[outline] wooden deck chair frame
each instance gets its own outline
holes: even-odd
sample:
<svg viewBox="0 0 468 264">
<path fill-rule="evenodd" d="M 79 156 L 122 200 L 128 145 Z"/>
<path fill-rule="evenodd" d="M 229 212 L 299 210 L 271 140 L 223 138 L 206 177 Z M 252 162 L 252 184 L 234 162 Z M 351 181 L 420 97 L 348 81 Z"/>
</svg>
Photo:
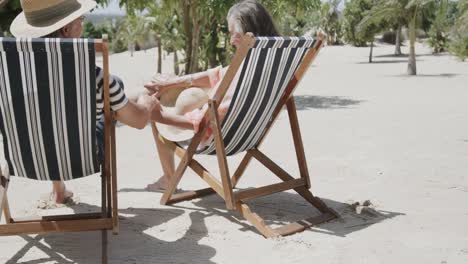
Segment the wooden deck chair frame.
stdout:
<svg viewBox="0 0 468 264">
<path fill-rule="evenodd" d="M 206 115 L 214 131 L 214 137 L 221 181 L 218 180 L 199 163 L 193 158 L 207 126 L 201 125 L 199 131 L 193 138 L 186 150 L 176 143 L 163 139 L 166 143 L 165 146 L 172 148 L 181 160 L 169 185 L 161 200 L 161 204 L 166 205 L 197 198 L 214 193 L 216 193 L 225 200 L 226 206 L 229 210 L 236 210 L 247 220 L 264 236 L 268 238 L 293 234 L 304 230 L 314 225 L 340 217 L 337 213 L 309 191 L 311 186 L 299 124 L 294 100 L 292 95 L 295 89 L 323 45 L 325 34 L 320 34 L 314 47 L 309 50 L 294 76 L 287 86 L 286 90 L 276 108 L 271 119 L 266 128 L 266 132 L 257 147 L 247 151 L 239 166 L 231 177 L 229 171 L 224 144 L 221 134 L 221 123 L 218 117 L 217 109 L 236 73 L 247 54 L 250 48 L 254 47 L 255 37 L 249 33 L 244 37 L 241 45 L 234 56 L 231 64 L 216 93 L 209 102 L 209 110 Z M 274 229 L 267 225 L 261 217 L 252 211 L 245 202 L 252 199 L 292 189 L 321 212 L 321 215 L 293 223 Z M 281 110 L 285 105 L 287 109 L 298 163 L 300 170 L 300 179 L 295 179 L 258 149 L 277 118 Z M 256 159 L 284 182 L 253 189 L 234 192 L 233 190 L 244 173 L 252 158 Z M 174 194 L 178 185 L 188 166 L 211 187 L 204 189 Z M 152 128 L 156 141 L 157 131 L 154 122 Z"/>
<path fill-rule="evenodd" d="M 0 236 L 59 233 L 70 232 L 93 231 L 101 231 L 102 243 L 102 263 L 107 263 L 108 259 L 108 250 L 107 252 L 108 239 L 107 234 L 108 230 L 112 230 L 113 234 L 118 234 L 119 230 L 117 195 L 117 181 L 116 158 L 115 135 L 115 127 L 113 124 L 113 115 L 110 109 L 109 70 L 109 56 L 107 39 L 95 41 L 95 49 L 97 53 L 102 53 L 103 61 L 104 106 L 105 126 L 105 160 L 101 167 L 101 212 L 64 215 L 58 215 L 37 217 L 15 218 L 11 216 L 7 193 L 9 178 L 8 167 L 0 168 L 0 220 L 3 212 L 6 224 L 0 225 Z"/>
</svg>

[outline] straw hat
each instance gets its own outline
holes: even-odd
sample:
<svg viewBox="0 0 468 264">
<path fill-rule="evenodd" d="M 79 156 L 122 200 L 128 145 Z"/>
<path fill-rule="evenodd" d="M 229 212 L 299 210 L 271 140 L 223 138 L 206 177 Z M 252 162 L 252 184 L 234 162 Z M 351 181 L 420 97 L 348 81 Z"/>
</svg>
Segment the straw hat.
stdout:
<svg viewBox="0 0 468 264">
<path fill-rule="evenodd" d="M 15 18 L 10 27 L 10 32 L 16 37 L 28 37 L 35 38 L 45 36 L 60 29 L 88 12 L 96 6 L 96 2 L 92 0 L 21 0 L 21 4 L 23 11 Z"/>
<path fill-rule="evenodd" d="M 189 88 L 171 89 L 161 95 L 160 102 L 163 111 L 178 115 L 183 115 L 196 109 L 201 108 L 208 102 L 209 98 L 208 94 L 204 89 L 192 87 L 194 88 Z M 185 141 L 191 139 L 194 135 L 194 131 L 191 129 L 185 129 L 160 123 L 156 123 L 156 126 L 160 134 L 167 139 L 176 142 Z"/>
</svg>

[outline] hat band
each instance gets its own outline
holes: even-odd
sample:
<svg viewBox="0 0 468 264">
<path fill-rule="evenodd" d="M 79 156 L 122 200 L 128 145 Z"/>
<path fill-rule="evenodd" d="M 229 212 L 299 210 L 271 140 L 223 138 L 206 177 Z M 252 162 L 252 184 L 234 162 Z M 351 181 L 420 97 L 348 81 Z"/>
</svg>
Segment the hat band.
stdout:
<svg viewBox="0 0 468 264">
<path fill-rule="evenodd" d="M 51 25 L 55 23 L 61 19 L 66 17 L 75 11 L 80 9 L 81 5 L 78 1 L 65 1 L 50 8 L 48 8 L 41 10 L 29 12 L 25 12 L 25 16 L 28 23 L 33 26 L 47 26 Z"/>
</svg>

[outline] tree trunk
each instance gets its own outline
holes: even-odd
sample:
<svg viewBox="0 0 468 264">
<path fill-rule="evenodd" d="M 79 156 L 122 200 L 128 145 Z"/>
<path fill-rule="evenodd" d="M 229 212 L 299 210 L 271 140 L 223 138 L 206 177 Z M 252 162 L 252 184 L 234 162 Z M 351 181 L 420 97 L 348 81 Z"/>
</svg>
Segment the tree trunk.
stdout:
<svg viewBox="0 0 468 264">
<path fill-rule="evenodd" d="M 186 38 L 185 45 L 185 72 L 186 74 L 191 73 L 190 68 L 191 68 L 192 60 L 192 34 L 190 16 L 190 0 L 182 0 L 183 18 L 183 24 Z"/>
<path fill-rule="evenodd" d="M 198 6 L 197 0 L 192 0 L 191 10 L 193 30 L 192 29 L 193 34 L 192 39 L 192 54 L 190 71 L 191 73 L 196 72 L 198 72 L 198 51 L 200 35 L 199 18 L 198 20 L 197 4 Z"/>
<path fill-rule="evenodd" d="M 178 51 L 174 51 L 174 71 L 175 75 L 179 75 L 180 74 L 179 63 L 177 52 Z"/>
<path fill-rule="evenodd" d="M 132 43 L 128 45 L 128 49 L 130 52 L 131 57 L 133 57 L 135 49 L 135 45 L 136 44 Z"/>
<path fill-rule="evenodd" d="M 410 75 L 415 75 L 417 74 L 416 63 L 415 44 L 416 40 L 416 16 L 414 13 L 412 18 L 409 24 L 410 46 L 410 48 L 408 62 L 407 74 Z"/>
<path fill-rule="evenodd" d="M 372 63 L 373 59 L 373 55 L 374 41 L 372 41 L 371 44 L 369 56 L 369 63 Z"/>
<path fill-rule="evenodd" d="M 158 33 L 157 37 L 157 41 L 158 55 L 157 67 L 157 71 L 158 73 L 162 73 L 162 58 L 163 54 L 161 37 Z"/>
<path fill-rule="evenodd" d="M 398 28 L 396 33 L 395 50 L 394 54 L 398 56 L 402 55 L 401 48 L 401 33 L 402 27 L 400 23 L 398 26 Z"/>
</svg>

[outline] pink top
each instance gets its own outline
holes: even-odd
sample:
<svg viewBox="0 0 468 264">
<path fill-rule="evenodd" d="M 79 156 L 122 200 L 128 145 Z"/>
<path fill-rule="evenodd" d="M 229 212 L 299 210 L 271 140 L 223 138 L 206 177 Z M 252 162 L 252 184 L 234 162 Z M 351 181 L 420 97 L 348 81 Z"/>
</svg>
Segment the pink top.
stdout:
<svg viewBox="0 0 468 264">
<path fill-rule="evenodd" d="M 223 121 L 229 109 L 238 81 L 239 81 L 240 71 L 238 71 L 235 76 L 228 89 L 222 101 L 219 106 L 218 111 L 220 121 Z M 208 70 L 208 74 L 211 88 L 209 92 L 210 99 L 214 96 L 220 85 L 221 81 L 226 73 L 229 67 L 223 67 L 219 66 Z M 201 149 L 206 146 L 213 140 L 212 129 L 208 128 L 200 144 Z M 196 109 L 189 113 L 186 114 L 192 118 L 199 117 L 200 120 L 203 116 L 209 107 L 205 104 L 202 109 Z"/>
</svg>

